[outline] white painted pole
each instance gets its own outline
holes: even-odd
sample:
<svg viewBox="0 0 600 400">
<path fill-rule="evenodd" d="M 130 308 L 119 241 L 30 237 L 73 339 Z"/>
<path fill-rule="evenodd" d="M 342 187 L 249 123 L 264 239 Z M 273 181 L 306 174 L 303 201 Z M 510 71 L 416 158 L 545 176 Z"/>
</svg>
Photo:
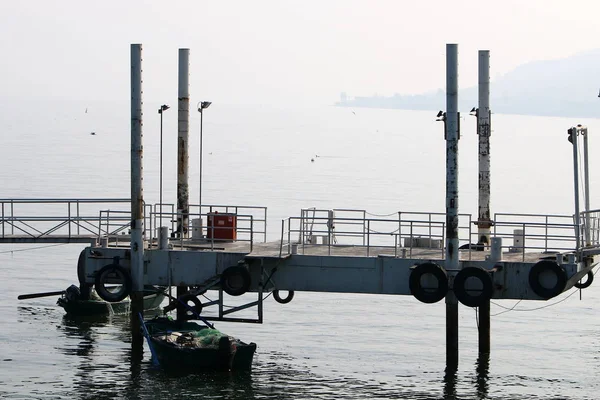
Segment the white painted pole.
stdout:
<svg viewBox="0 0 600 400">
<path fill-rule="evenodd" d="M 177 222 L 177 232 L 180 238 L 188 237 L 189 215 L 189 118 L 190 120 L 189 111 L 189 49 L 179 49 L 178 102 L 178 156 L 177 160 L 178 164 L 177 197 L 177 209 L 178 213 Z"/>
<path fill-rule="evenodd" d="M 142 113 L 142 44 L 131 44 L 131 50 L 131 213 L 132 217 L 131 224 L 131 241 L 130 245 L 131 255 L 131 267 L 132 289 L 131 297 L 132 327 L 132 340 L 134 347 L 139 347 L 139 341 L 141 340 L 139 314 L 143 312 L 144 244 L 143 239 L 144 221 L 142 176 L 143 178 Z"/>
<path fill-rule="evenodd" d="M 479 98 L 477 116 L 477 130 L 479 147 L 478 158 L 479 173 L 478 185 L 479 189 L 478 208 L 478 236 L 477 243 L 481 246 L 490 246 L 491 213 L 490 208 L 490 191 L 491 187 L 490 174 L 490 140 L 491 130 L 490 91 L 489 62 L 490 56 L 488 50 L 479 50 L 478 55 L 478 75 L 479 85 L 478 90 Z M 485 301 L 479 308 L 479 322 L 478 327 L 479 353 L 490 353 L 490 331 L 491 327 L 490 312 L 490 301 Z M 498 257 L 497 250 L 492 248 L 492 257 Z"/>
<path fill-rule="evenodd" d="M 580 229 L 581 223 L 580 218 L 579 195 L 579 184 L 578 161 L 578 128 L 572 127 L 569 131 L 572 143 L 573 149 L 574 176 L 575 212 L 575 227 L 576 245 L 576 249 L 579 250 L 580 246 Z"/>
<path fill-rule="evenodd" d="M 143 174 L 142 119 L 142 70 L 141 66 L 142 58 L 142 44 L 131 44 L 131 84 L 132 88 L 131 101 L 131 211 L 132 215 L 131 236 L 131 260 L 133 288 L 134 291 L 143 291 L 143 222 L 144 217 L 143 212 L 143 193 L 142 178 Z"/>
<path fill-rule="evenodd" d="M 188 237 L 189 217 L 189 176 L 188 172 L 189 168 L 189 95 L 189 49 L 179 49 L 178 102 L 178 175 L 177 198 L 178 219 L 177 231 L 181 239 Z M 186 293 L 188 289 L 187 286 L 177 286 L 176 294 L 178 298 Z M 177 311 L 177 319 L 182 321 L 185 317 L 185 310 L 178 304 Z"/>
<path fill-rule="evenodd" d="M 585 228 L 586 226 L 585 235 L 585 246 L 591 246 L 590 216 L 589 214 L 590 208 L 589 185 L 589 169 L 588 146 L 588 130 L 586 126 L 581 129 L 583 135 L 584 143 L 584 178 L 585 186 L 584 184 L 585 207 L 586 216 L 585 217 Z"/>
<path fill-rule="evenodd" d="M 445 129 L 446 145 L 446 254 L 445 267 L 452 282 L 459 268 L 458 216 L 458 143 L 459 139 L 458 88 L 458 44 L 446 44 L 446 84 L 447 104 Z M 458 301 L 453 291 L 449 291 L 445 298 L 446 308 L 446 360 L 448 369 L 456 369 L 458 364 Z"/>
<path fill-rule="evenodd" d="M 479 186 L 478 219 L 478 244 L 490 245 L 491 210 L 490 209 L 491 188 L 490 171 L 490 141 L 491 131 L 490 90 L 490 70 L 489 63 L 490 55 L 488 50 L 479 50 L 479 101 L 477 117 L 477 131 L 479 142 Z"/>
</svg>

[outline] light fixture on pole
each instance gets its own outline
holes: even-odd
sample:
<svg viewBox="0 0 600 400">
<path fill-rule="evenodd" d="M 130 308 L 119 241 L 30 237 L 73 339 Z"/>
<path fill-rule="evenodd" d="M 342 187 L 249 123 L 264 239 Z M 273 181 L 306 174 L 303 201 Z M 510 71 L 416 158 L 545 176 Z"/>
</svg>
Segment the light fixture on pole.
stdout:
<svg viewBox="0 0 600 400">
<path fill-rule="evenodd" d="M 159 182 L 160 180 L 159 187 L 159 205 L 160 213 L 162 213 L 162 209 L 163 179 L 163 112 L 169 109 L 171 107 L 163 103 L 158 110 L 158 112 L 160 115 L 160 161 L 159 176 L 160 174 Z"/>
<path fill-rule="evenodd" d="M 200 217 L 201 219 L 202 211 L 201 207 L 202 205 L 202 149 L 202 145 L 203 139 L 202 141 L 203 117 L 203 110 L 209 107 L 212 103 L 208 101 L 203 101 L 198 103 L 198 112 L 200 112 L 200 135 L 199 140 L 200 138 L 199 151 L 199 199 Z"/>
</svg>

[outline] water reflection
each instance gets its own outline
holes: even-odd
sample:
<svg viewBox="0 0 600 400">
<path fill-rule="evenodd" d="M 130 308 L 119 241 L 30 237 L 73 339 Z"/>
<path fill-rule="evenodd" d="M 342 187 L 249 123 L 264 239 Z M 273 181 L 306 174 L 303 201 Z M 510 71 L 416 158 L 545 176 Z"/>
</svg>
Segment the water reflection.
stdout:
<svg viewBox="0 0 600 400">
<path fill-rule="evenodd" d="M 59 336 L 53 339 L 54 358 L 59 360 L 61 368 L 61 394 L 66 397 L 84 399 L 107 398 L 146 399 L 157 398 L 186 398 L 245 399 L 263 398 L 272 399 L 305 398 L 338 399 L 380 398 L 393 399 L 430 399 L 434 393 L 443 393 L 445 399 L 456 399 L 457 383 L 457 370 L 447 370 L 445 376 L 437 371 L 422 371 L 404 370 L 400 373 L 387 371 L 384 363 L 378 364 L 379 372 L 368 377 L 357 372 L 362 370 L 359 366 L 347 368 L 345 372 L 336 372 L 334 366 L 317 362 L 307 361 L 296 354 L 278 351 L 261 350 L 260 346 L 252 370 L 248 372 L 227 372 L 217 371 L 191 372 L 157 369 L 152 364 L 148 348 L 132 348 L 129 315 L 120 315 L 93 317 L 71 317 L 56 310 L 43 318 Z M 478 392 L 483 397 L 487 391 L 487 368 L 484 363 L 480 362 L 482 377 L 477 379 Z M 422 373 L 428 374 L 427 384 L 423 384 Z M 44 314 L 44 310 L 37 310 L 36 315 Z M 31 314 L 31 310 L 23 310 L 23 314 Z"/>
<path fill-rule="evenodd" d="M 443 396 L 444 400 L 454 400 L 456 397 L 457 372 L 456 365 L 448 365 L 445 371 L 444 378 L 444 387 Z"/>
<path fill-rule="evenodd" d="M 477 392 L 479 398 L 487 398 L 488 394 L 489 366 L 490 361 L 490 357 L 489 353 L 480 353 L 476 363 L 476 381 L 475 381 Z"/>
</svg>

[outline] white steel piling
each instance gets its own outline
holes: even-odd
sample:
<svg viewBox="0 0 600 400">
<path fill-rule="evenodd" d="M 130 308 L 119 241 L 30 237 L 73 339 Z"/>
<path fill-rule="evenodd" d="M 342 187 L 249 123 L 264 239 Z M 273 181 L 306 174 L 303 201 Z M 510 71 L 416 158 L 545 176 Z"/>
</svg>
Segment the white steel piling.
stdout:
<svg viewBox="0 0 600 400">
<path fill-rule="evenodd" d="M 131 240 L 130 244 L 131 256 L 131 267 L 132 289 L 131 297 L 132 327 L 132 339 L 134 347 L 136 343 L 143 341 L 140 331 L 140 322 L 138 314 L 143 312 L 144 247 L 143 233 L 144 229 L 143 188 L 143 177 L 142 114 L 142 44 L 131 44 L 131 51 L 131 219 Z"/>
<path fill-rule="evenodd" d="M 189 112 L 190 97 L 189 90 L 189 49 L 181 48 L 179 52 L 178 96 L 178 152 L 177 209 L 178 213 L 177 222 L 177 232 L 180 238 L 188 238 L 189 214 L 189 121 L 190 117 Z M 177 286 L 176 294 L 178 298 L 186 293 L 188 289 L 187 286 Z M 181 305 L 178 305 L 177 314 L 178 319 L 184 318 L 185 312 Z"/>
<path fill-rule="evenodd" d="M 479 50 L 479 92 L 479 101 L 477 115 L 477 130 L 479 146 L 478 164 L 479 166 L 479 184 L 478 219 L 477 223 L 478 229 L 478 243 L 489 247 L 490 241 L 491 214 L 490 205 L 490 194 L 491 190 L 490 169 L 490 147 L 491 125 L 490 96 L 490 69 L 489 65 L 490 55 L 488 50 Z"/>
<path fill-rule="evenodd" d="M 481 50 L 478 52 L 479 86 L 479 101 L 477 115 L 477 129 L 479 148 L 478 160 L 479 170 L 479 180 L 478 219 L 477 223 L 478 229 L 478 244 L 481 246 L 490 246 L 490 240 L 491 215 L 490 204 L 491 191 L 490 162 L 490 147 L 491 125 L 490 96 L 490 70 L 489 63 L 490 57 L 489 50 Z M 479 308 L 479 322 L 478 327 L 479 353 L 489 353 L 490 349 L 490 300 L 484 302 Z"/>
<path fill-rule="evenodd" d="M 446 256 L 445 268 L 449 273 L 449 278 L 451 282 L 459 269 L 458 210 L 458 143 L 459 139 L 458 86 L 458 44 L 446 44 L 446 85 L 447 101 L 445 125 L 446 151 Z M 456 369 L 458 365 L 458 301 L 453 291 L 449 291 L 445 298 L 446 308 L 446 365 L 449 370 Z"/>
<path fill-rule="evenodd" d="M 178 99 L 178 147 L 177 170 L 177 234 L 182 238 L 188 238 L 189 212 L 189 118 L 190 120 L 189 111 L 190 98 L 189 89 L 189 49 L 179 49 Z"/>
</svg>

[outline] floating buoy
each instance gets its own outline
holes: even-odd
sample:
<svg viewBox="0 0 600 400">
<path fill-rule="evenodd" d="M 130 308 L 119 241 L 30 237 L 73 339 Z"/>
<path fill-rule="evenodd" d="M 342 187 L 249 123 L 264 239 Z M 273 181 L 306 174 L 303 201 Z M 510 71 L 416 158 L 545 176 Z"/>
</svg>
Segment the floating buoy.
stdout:
<svg viewBox="0 0 600 400">
<path fill-rule="evenodd" d="M 250 286 L 251 278 L 249 271 L 246 267 L 239 265 L 237 266 L 233 266 L 225 269 L 221 275 L 221 287 L 226 293 L 232 296 L 239 296 L 247 292 Z"/>
<path fill-rule="evenodd" d="M 96 273 L 95 282 L 95 289 L 98 295 L 104 300 L 108 302 L 118 302 L 123 300 L 131 293 L 132 285 L 131 277 L 128 271 L 122 266 L 115 264 L 110 264 L 105 266 Z M 106 284 L 115 284 L 119 285 L 116 290 L 109 290 L 106 286 Z"/>
<path fill-rule="evenodd" d="M 439 301 L 446 296 L 448 289 L 448 280 L 446 271 L 436 263 L 428 262 L 413 267 L 409 279 L 409 287 L 412 295 L 420 301 L 424 303 L 434 303 Z M 426 274 L 431 276 L 438 282 L 437 287 L 433 288 L 424 288 L 421 281 Z"/>
<path fill-rule="evenodd" d="M 273 290 L 273 297 L 275 301 L 281 304 L 285 304 L 290 303 L 294 296 L 294 291 L 288 291 L 288 293 L 287 297 L 283 298 L 279 295 L 279 290 L 275 289 L 277 290 Z"/>
<path fill-rule="evenodd" d="M 492 298 L 493 294 L 493 283 L 489 272 L 483 268 L 477 267 L 465 267 L 458 272 L 453 281 L 453 290 L 458 300 L 463 304 L 470 307 L 478 307 L 484 304 Z M 466 289 L 466 283 L 468 279 L 473 280 L 478 280 L 481 284 L 481 289 Z M 475 294 L 472 292 L 478 292 Z"/>
<path fill-rule="evenodd" d="M 594 275 L 592 271 L 588 271 L 586 277 L 587 275 L 587 278 L 585 282 L 581 282 L 581 281 L 574 284 L 575 287 L 579 289 L 584 289 L 590 286 L 592 283 L 594 279 Z"/>
<path fill-rule="evenodd" d="M 529 272 L 529 282 L 530 286 L 535 293 L 542 298 L 547 299 L 554 297 L 563 292 L 565 288 L 567 280 L 567 275 L 564 269 L 554 261 L 546 260 L 542 260 L 535 264 Z M 545 281 L 551 280 L 550 276 L 553 276 L 555 281 L 553 286 L 548 286 Z M 545 276 L 548 278 L 543 278 Z"/>
</svg>

